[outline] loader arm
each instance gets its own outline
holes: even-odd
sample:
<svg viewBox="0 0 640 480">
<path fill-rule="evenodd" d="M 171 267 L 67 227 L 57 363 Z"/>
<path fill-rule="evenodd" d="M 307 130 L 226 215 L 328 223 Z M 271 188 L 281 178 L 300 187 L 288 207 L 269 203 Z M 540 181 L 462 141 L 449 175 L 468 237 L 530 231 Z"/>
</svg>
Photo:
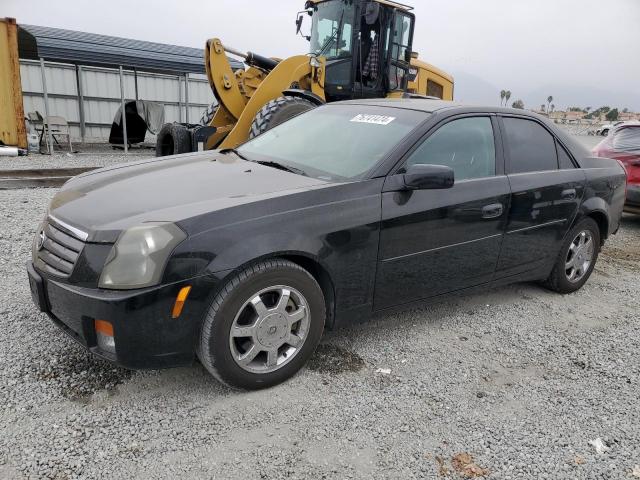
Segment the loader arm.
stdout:
<svg viewBox="0 0 640 480">
<path fill-rule="evenodd" d="M 293 85 L 299 85 L 306 90 L 311 90 L 310 86 L 312 78 L 312 68 L 309 61 L 309 57 L 305 55 L 301 55 L 288 58 L 279 63 L 277 67 L 273 69 L 253 94 L 244 109 L 233 129 L 221 144 L 219 148 L 233 148 L 249 139 L 251 123 L 260 109 L 270 101 L 282 96 L 284 91 L 288 89 Z M 321 98 L 325 99 L 323 90 Z"/>
<path fill-rule="evenodd" d="M 218 102 L 224 108 L 237 120 L 240 116 L 247 102 L 246 98 L 242 93 L 233 71 L 226 55 L 224 47 L 219 39 L 215 38 L 207 42 L 205 53 L 205 67 L 209 83 Z"/>
<path fill-rule="evenodd" d="M 219 39 L 214 38 L 207 42 L 205 53 L 205 65 L 208 79 L 219 105 L 218 109 L 209 125 L 217 130 L 207 139 L 205 149 L 224 148 L 232 148 L 246 141 L 249 137 L 251 123 L 260 109 L 270 101 L 283 95 L 284 91 L 294 87 L 310 91 L 324 100 L 324 82 L 325 64 L 324 59 L 318 59 L 319 66 L 313 68 L 310 63 L 310 57 L 305 55 L 294 56 L 278 62 L 272 70 L 267 71 L 252 67 L 245 71 L 233 72 L 229 63 L 224 46 Z"/>
</svg>

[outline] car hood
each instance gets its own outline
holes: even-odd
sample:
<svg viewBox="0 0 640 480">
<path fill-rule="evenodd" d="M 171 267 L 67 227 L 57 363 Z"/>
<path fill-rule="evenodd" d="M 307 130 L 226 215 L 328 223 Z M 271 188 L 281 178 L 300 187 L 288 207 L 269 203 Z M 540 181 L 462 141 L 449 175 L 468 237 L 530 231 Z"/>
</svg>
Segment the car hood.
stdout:
<svg viewBox="0 0 640 480">
<path fill-rule="evenodd" d="M 146 222 L 178 222 L 206 213 L 327 185 L 324 181 L 303 176 L 245 161 L 230 153 L 206 152 L 196 154 L 150 160 L 100 169 L 78 176 L 66 183 L 54 198 L 50 206 L 49 214 L 59 221 L 88 233 L 88 241 L 114 241 L 121 230 Z"/>
</svg>

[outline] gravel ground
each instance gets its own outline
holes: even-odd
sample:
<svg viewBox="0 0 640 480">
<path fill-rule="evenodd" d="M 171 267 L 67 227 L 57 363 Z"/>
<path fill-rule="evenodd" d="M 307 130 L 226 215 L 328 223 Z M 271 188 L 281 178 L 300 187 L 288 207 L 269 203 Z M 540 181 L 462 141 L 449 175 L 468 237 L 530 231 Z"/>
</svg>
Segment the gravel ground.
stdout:
<svg viewBox="0 0 640 480">
<path fill-rule="evenodd" d="M 555 295 L 534 284 L 520 284 L 372 320 L 369 324 L 327 333 L 312 362 L 291 381 L 265 392 L 239 393 L 223 388 L 198 365 L 169 371 L 129 372 L 90 357 L 52 325 L 31 303 L 24 265 L 28 258 L 32 236 L 54 190 L 1 190 L 2 222 L 0 241 L 0 478 L 225 478 L 463 478 L 483 476 L 494 479 L 523 478 L 632 478 L 640 475 L 640 357 L 638 353 L 640 298 L 640 217 L 625 216 L 622 231 L 607 244 L 591 280 L 581 292 L 567 296 Z M 605 451 L 599 454 L 590 442 L 600 438 Z"/>
<path fill-rule="evenodd" d="M 24 157 L 4 157 L 0 156 L 0 170 L 29 169 L 67 168 L 72 167 L 101 167 L 141 160 L 145 158 L 155 156 L 155 150 L 137 148 L 130 151 L 129 155 L 125 155 L 123 151 L 113 150 L 108 145 L 89 145 L 85 146 L 81 145 L 78 153 L 59 152 L 57 151 L 52 155 L 44 155 L 32 153 Z"/>
</svg>

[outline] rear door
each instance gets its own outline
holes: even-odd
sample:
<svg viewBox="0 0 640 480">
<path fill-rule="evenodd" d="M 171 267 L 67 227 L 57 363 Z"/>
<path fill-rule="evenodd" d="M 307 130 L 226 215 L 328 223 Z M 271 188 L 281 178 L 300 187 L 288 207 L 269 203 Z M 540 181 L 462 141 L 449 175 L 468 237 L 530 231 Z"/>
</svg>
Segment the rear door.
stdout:
<svg viewBox="0 0 640 480">
<path fill-rule="evenodd" d="M 494 130 L 498 126 L 491 115 L 473 115 L 446 121 L 414 148 L 396 174 L 402 174 L 408 166 L 418 163 L 444 165 L 454 168 L 455 184 L 452 189 L 442 190 L 395 191 L 391 188 L 382 193 L 382 219 L 374 304 L 376 310 L 430 297 L 491 281 L 494 274 L 503 236 L 510 192 L 509 184 L 504 172 L 501 148 L 495 143 Z M 394 183 L 390 175 L 385 187 Z"/>
<path fill-rule="evenodd" d="M 584 193 L 585 177 L 584 172 L 576 166 L 570 154 L 544 125 L 533 119 L 513 116 L 504 116 L 500 119 L 506 160 L 506 168 L 512 192 L 505 237 L 496 273 L 497 279 L 548 266 L 555 260 L 561 243 L 577 213 L 579 205 Z"/>
</svg>

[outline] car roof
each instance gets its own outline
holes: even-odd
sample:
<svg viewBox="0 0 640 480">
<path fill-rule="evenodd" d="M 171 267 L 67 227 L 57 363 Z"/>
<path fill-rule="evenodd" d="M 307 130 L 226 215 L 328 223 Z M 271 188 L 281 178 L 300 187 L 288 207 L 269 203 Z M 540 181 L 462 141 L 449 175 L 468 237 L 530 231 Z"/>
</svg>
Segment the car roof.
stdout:
<svg viewBox="0 0 640 480">
<path fill-rule="evenodd" d="M 492 106 L 468 104 L 424 97 L 425 98 L 392 98 L 370 99 L 351 100 L 338 102 L 333 102 L 333 105 L 339 104 L 346 105 L 358 105 L 375 106 L 397 108 L 409 110 L 421 111 L 427 113 L 434 113 L 442 111 L 476 112 L 501 113 L 533 117 L 540 119 L 544 117 L 526 110 Z"/>
<path fill-rule="evenodd" d="M 442 112 L 450 115 L 469 113 L 494 113 L 533 118 L 542 123 L 558 137 L 561 141 L 573 154 L 577 158 L 588 157 L 591 153 L 583 145 L 562 129 L 561 129 L 547 118 L 536 113 L 527 110 L 493 106 L 487 106 L 467 104 L 424 97 L 415 98 L 398 98 L 366 99 L 335 102 L 328 105 L 361 105 L 394 108 L 417 111 L 433 114 Z"/>
<path fill-rule="evenodd" d="M 616 130 L 618 130 L 631 127 L 640 127 L 640 121 L 637 121 L 633 120 L 635 121 L 630 121 L 624 122 L 620 124 L 615 125 Z"/>
</svg>

